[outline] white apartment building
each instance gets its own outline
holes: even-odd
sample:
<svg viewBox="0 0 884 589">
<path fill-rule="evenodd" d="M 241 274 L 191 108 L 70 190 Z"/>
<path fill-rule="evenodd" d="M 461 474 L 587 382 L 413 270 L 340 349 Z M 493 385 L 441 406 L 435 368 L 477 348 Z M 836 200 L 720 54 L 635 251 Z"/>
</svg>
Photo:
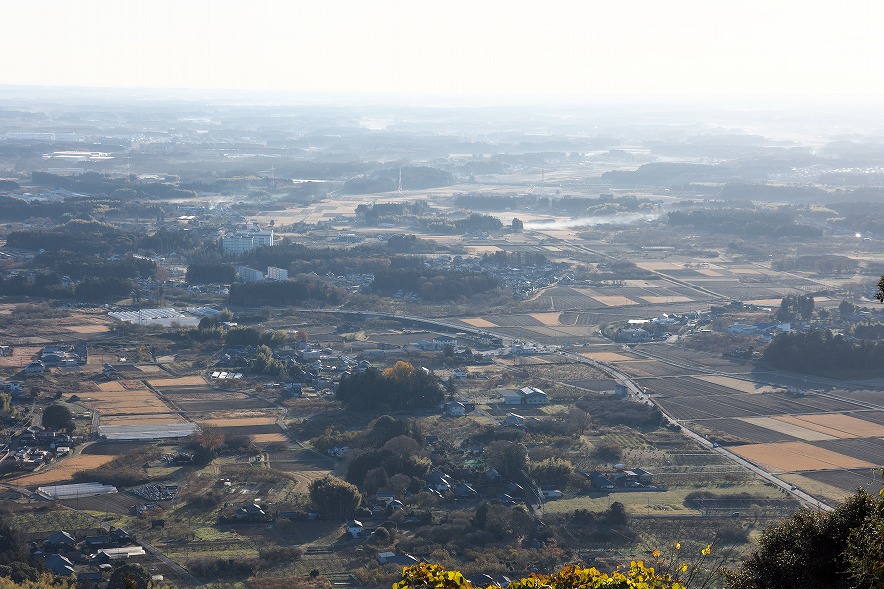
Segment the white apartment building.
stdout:
<svg viewBox="0 0 884 589">
<path fill-rule="evenodd" d="M 287 270 L 271 266 L 267 268 L 267 279 L 269 280 L 284 281 L 288 280 L 288 272 Z"/>
<path fill-rule="evenodd" d="M 241 281 L 249 283 L 259 282 L 264 279 L 263 273 L 259 270 L 244 266 L 235 266 L 237 276 Z"/>
<path fill-rule="evenodd" d="M 221 244 L 223 253 L 228 253 L 239 254 L 248 252 L 260 247 L 273 246 L 274 242 L 274 233 L 272 229 L 260 229 L 256 228 L 241 230 L 236 232 L 232 235 L 227 235 L 222 237 Z"/>
</svg>

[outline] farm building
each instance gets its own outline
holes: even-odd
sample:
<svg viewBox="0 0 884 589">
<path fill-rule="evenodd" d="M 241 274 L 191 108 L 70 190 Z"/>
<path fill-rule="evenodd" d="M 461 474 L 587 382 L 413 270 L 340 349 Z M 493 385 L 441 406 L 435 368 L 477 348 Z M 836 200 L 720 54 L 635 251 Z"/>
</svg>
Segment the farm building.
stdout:
<svg viewBox="0 0 884 589">
<path fill-rule="evenodd" d="M 199 430 L 197 425 L 191 422 L 177 423 L 146 424 L 132 425 L 100 425 L 98 429 L 99 435 L 108 440 L 121 441 L 149 440 L 183 438 Z"/>
<path fill-rule="evenodd" d="M 78 484 L 58 485 L 42 487 L 38 487 L 37 492 L 40 495 L 49 499 L 72 499 L 106 494 L 117 493 L 116 487 L 99 483 L 76 483 Z"/>
</svg>

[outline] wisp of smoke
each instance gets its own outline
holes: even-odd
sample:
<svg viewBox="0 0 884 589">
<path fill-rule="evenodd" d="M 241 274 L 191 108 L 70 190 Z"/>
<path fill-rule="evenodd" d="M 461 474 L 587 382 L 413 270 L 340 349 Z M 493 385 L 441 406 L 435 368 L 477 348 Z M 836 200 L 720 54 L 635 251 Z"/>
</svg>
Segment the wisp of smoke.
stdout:
<svg viewBox="0 0 884 589">
<path fill-rule="evenodd" d="M 660 213 L 624 213 L 613 215 L 580 217 L 571 219 L 561 220 L 555 220 L 548 222 L 539 221 L 525 222 L 525 229 L 541 230 L 542 229 L 563 229 L 602 225 L 603 224 L 628 224 L 653 221 L 660 217 Z"/>
</svg>

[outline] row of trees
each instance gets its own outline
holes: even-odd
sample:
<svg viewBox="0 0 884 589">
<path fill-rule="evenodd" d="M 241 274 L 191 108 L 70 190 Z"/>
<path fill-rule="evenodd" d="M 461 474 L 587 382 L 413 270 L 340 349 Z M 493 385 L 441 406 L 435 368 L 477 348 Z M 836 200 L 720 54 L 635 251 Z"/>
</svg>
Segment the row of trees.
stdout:
<svg viewBox="0 0 884 589">
<path fill-rule="evenodd" d="M 45 297 L 59 299 L 75 299 L 95 301 L 115 300 L 126 297 L 131 294 L 133 286 L 131 280 L 112 276 L 102 277 L 89 277 L 74 285 L 64 285 L 58 273 L 40 273 L 32 275 L 21 274 L 5 277 L 0 277 L 0 295 L 11 296 Z"/>
<path fill-rule="evenodd" d="M 90 195 L 111 196 L 125 200 L 154 199 L 168 199 L 189 198 L 197 195 L 194 191 L 180 188 L 174 184 L 166 182 L 140 182 L 134 176 L 126 177 L 119 177 L 106 175 L 93 172 L 87 172 L 82 174 L 61 176 L 45 172 L 33 171 L 32 180 L 35 184 L 57 188 Z"/>
<path fill-rule="evenodd" d="M 683 211 L 674 211 L 669 213 L 667 218 L 668 224 L 674 227 L 691 227 L 716 234 L 740 235 L 754 237 L 789 237 L 812 238 L 821 237 L 822 231 L 818 228 L 798 223 L 790 212 L 782 209 L 774 210 L 743 210 L 735 209 L 715 210 L 705 209 L 687 212 Z"/>
<path fill-rule="evenodd" d="M 830 330 L 814 330 L 807 333 L 791 332 L 777 335 L 765 349 L 763 357 L 768 364 L 779 369 L 805 373 L 831 375 L 835 374 L 864 375 L 884 374 L 884 341 L 876 340 L 850 340 L 840 335 L 834 335 Z"/>
<path fill-rule="evenodd" d="M 51 230 L 21 230 L 11 232 L 7 238 L 7 247 L 34 250 L 46 250 L 51 251 L 62 250 L 84 254 L 124 254 L 134 250 L 139 236 L 110 224 L 91 220 L 74 219 Z"/>
<path fill-rule="evenodd" d="M 335 305 L 340 303 L 346 298 L 346 293 L 333 285 L 318 279 L 307 277 L 298 277 L 293 280 L 285 281 L 272 281 L 253 283 L 233 283 L 230 287 L 229 295 L 231 304 L 253 307 L 260 306 L 284 306 L 295 305 L 309 301 Z"/>
<path fill-rule="evenodd" d="M 498 288 L 498 282 L 488 274 L 475 272 L 435 269 L 422 264 L 418 266 L 391 268 L 375 272 L 371 288 L 381 294 L 391 294 L 398 290 L 414 292 L 424 299 L 432 301 L 441 301 L 454 300 L 462 296 L 470 296 L 490 291 Z"/>
</svg>

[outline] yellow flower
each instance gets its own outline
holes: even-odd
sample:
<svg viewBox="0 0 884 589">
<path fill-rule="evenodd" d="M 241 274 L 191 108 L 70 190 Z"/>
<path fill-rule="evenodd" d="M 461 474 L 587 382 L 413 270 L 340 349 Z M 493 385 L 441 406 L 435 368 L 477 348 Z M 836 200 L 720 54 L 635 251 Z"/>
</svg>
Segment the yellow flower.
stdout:
<svg viewBox="0 0 884 589">
<path fill-rule="evenodd" d="M 683 563 L 681 570 L 682 572 L 686 572 L 688 569 L 689 568 L 687 563 Z"/>
<path fill-rule="evenodd" d="M 678 550 L 680 550 L 681 546 L 680 542 L 675 544 L 675 549 Z"/>
<path fill-rule="evenodd" d="M 659 558 L 660 554 L 659 550 L 654 550 L 652 554 L 653 557 L 655 558 Z"/>
<path fill-rule="evenodd" d="M 707 545 L 707 547 L 701 551 L 702 555 L 704 556 L 708 556 L 711 552 L 711 544 L 709 545 Z"/>
</svg>

